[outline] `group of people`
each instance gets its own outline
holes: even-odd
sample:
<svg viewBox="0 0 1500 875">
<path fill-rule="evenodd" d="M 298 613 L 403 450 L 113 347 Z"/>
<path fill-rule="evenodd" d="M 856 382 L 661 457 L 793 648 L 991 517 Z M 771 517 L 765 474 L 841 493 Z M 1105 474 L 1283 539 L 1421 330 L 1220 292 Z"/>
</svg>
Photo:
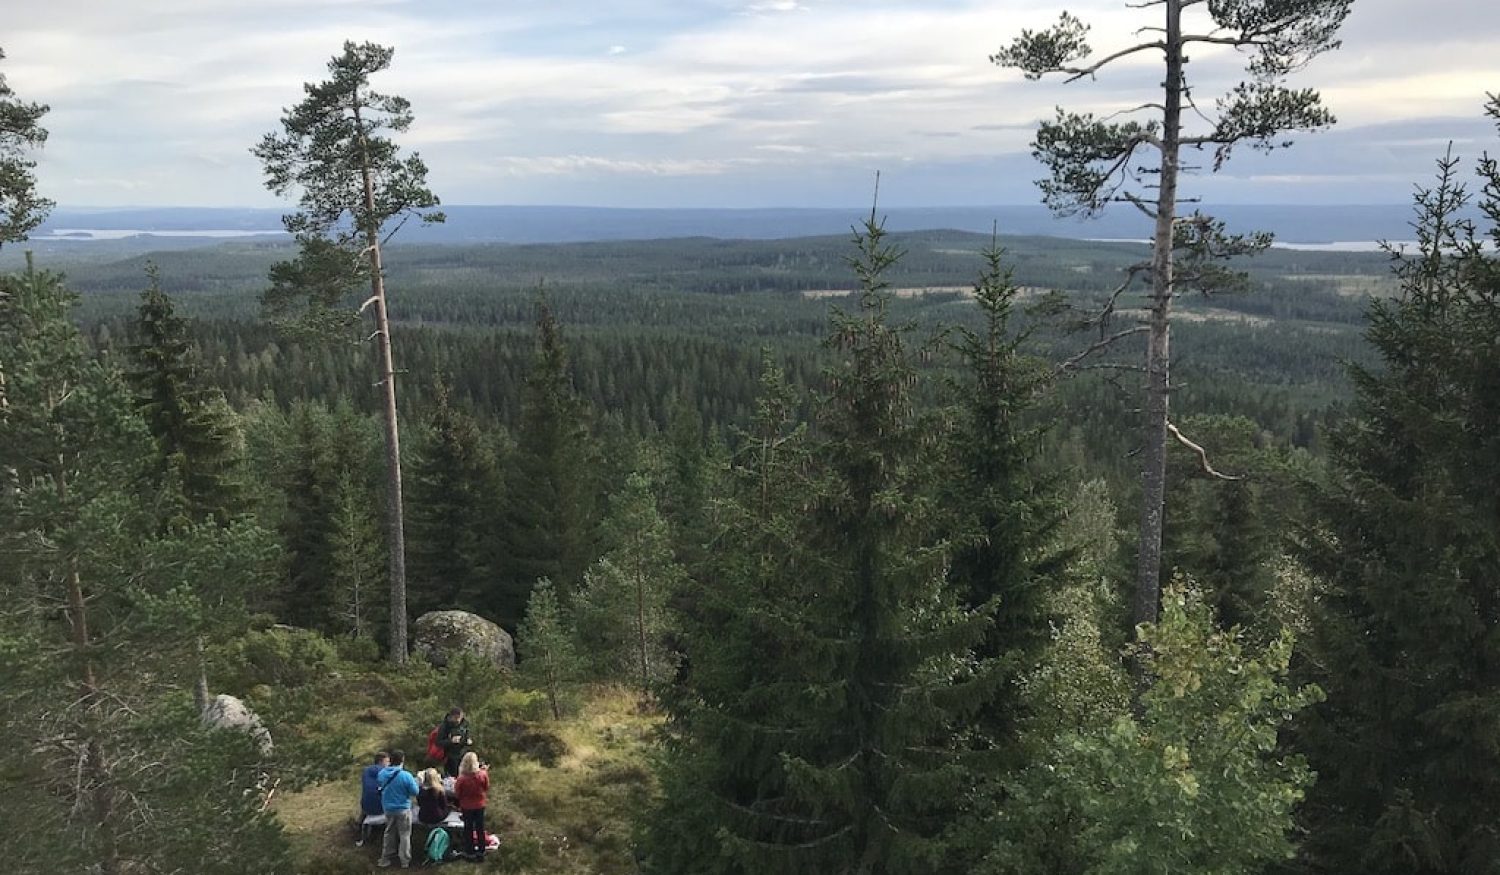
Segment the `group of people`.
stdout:
<svg viewBox="0 0 1500 875">
<path fill-rule="evenodd" d="M 443 773 L 431 767 L 414 775 L 405 768 L 405 751 L 378 752 L 362 774 L 361 808 L 363 816 L 383 815 L 386 821 L 379 867 L 391 867 L 398 859 L 402 868 L 410 868 L 414 802 L 415 822 L 435 828 L 446 828 L 453 811 L 459 811 L 462 826 L 459 848 L 472 859 L 482 860 L 486 850 L 485 812 L 489 788 L 488 768 L 471 749 L 473 740 L 462 709 L 453 707 L 437 730 L 436 741 L 443 753 Z"/>
</svg>

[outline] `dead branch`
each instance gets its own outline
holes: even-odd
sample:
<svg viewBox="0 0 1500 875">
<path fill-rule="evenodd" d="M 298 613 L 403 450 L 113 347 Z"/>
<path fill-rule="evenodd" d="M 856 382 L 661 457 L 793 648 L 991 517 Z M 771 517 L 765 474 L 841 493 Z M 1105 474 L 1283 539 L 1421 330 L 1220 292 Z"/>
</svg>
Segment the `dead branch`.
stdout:
<svg viewBox="0 0 1500 875">
<path fill-rule="evenodd" d="M 1062 362 L 1054 371 L 1055 376 L 1077 368 L 1082 361 L 1094 354 L 1110 347 L 1126 337 L 1147 332 L 1150 326 L 1138 325 L 1112 334 L 1092 344 L 1080 352 Z"/>
<path fill-rule="evenodd" d="M 1228 475 L 1214 469 L 1210 463 L 1205 449 L 1201 446 L 1184 436 L 1175 424 L 1168 421 L 1167 426 L 1168 430 L 1177 441 L 1197 455 L 1204 473 L 1214 478 L 1226 481 L 1236 482 L 1245 480 L 1245 476 Z"/>
<path fill-rule="evenodd" d="M 1101 69 L 1111 63 L 1124 57 L 1143 51 L 1154 49 L 1166 50 L 1166 43 L 1162 41 L 1152 41 L 1138 44 L 1115 52 L 1086 67 L 1057 67 L 1055 72 L 1068 74 L 1067 82 L 1072 82 L 1085 77 L 1092 77 Z"/>
</svg>

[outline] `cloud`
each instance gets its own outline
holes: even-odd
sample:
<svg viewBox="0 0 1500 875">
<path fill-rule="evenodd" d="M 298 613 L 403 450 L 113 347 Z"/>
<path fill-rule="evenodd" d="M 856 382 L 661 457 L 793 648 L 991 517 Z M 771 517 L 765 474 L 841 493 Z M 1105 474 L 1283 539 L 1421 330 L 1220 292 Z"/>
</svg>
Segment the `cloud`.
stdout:
<svg viewBox="0 0 1500 875">
<path fill-rule="evenodd" d="M 547 202 L 580 194 L 602 203 L 663 204 L 715 195 L 733 203 L 861 201 L 872 169 L 887 168 L 893 192 L 909 173 L 913 198 L 1034 200 L 1037 169 L 1028 154 L 1036 119 L 1050 117 L 1056 104 L 1108 114 L 1139 103 L 1161 77 L 1144 55 L 1090 83 L 1031 83 L 986 61 L 1009 34 L 1055 20 L 1056 10 L 1025 0 L 557 0 L 544 6 L 443 0 L 136 0 L 130 4 L 55 0 L 33 6 L 7 30 L 0 69 L 23 97 L 50 102 L 52 135 L 39 169 L 46 194 L 66 203 L 270 204 L 248 146 L 270 129 L 347 37 L 397 45 L 396 62 L 377 87 L 411 98 L 418 120 L 402 143 L 423 152 L 440 195 L 465 202 Z M 1500 88 L 1500 5 L 1461 0 L 1425 0 L 1422 16 L 1410 16 L 1406 0 L 1360 0 L 1344 32 L 1345 48 L 1315 60 L 1295 81 L 1322 89 L 1342 126 L 1273 156 L 1238 155 L 1222 175 L 1192 181 L 1217 197 L 1300 197 L 1294 178 L 1321 192 L 1398 200 L 1427 172 L 1432 145 L 1449 137 L 1493 143 L 1493 130 L 1477 120 L 1484 88 Z M 1096 49 L 1122 46 L 1153 12 L 1128 10 L 1120 0 L 1080 0 L 1071 8 L 1093 24 Z M 1216 46 L 1194 51 L 1190 70 L 1204 100 L 1237 82 L 1245 58 Z"/>
</svg>

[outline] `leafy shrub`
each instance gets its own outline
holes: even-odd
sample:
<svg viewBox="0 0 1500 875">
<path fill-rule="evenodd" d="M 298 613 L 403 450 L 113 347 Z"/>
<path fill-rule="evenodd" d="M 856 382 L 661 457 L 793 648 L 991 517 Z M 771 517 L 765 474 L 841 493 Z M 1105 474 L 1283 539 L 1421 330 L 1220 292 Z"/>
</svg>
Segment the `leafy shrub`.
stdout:
<svg viewBox="0 0 1500 875">
<path fill-rule="evenodd" d="M 357 637 L 344 636 L 337 638 L 334 642 L 339 659 L 344 663 L 355 666 L 370 666 L 376 664 L 381 656 L 379 644 L 372 638 L 363 636 Z"/>
<path fill-rule="evenodd" d="M 243 692 L 259 684 L 283 687 L 296 687 L 310 684 L 327 676 L 337 656 L 334 645 L 318 633 L 309 630 L 286 627 L 274 627 L 269 629 L 252 631 L 218 648 L 213 660 L 216 678 L 222 678 L 232 690 Z"/>
</svg>

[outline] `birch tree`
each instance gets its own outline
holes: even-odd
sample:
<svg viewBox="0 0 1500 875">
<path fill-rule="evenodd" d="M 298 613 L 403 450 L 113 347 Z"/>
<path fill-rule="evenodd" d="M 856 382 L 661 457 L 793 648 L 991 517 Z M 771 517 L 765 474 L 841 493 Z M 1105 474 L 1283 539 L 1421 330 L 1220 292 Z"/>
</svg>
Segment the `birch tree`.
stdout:
<svg viewBox="0 0 1500 875">
<path fill-rule="evenodd" d="M 345 42 L 342 54 L 330 59 L 328 81 L 305 84 L 306 99 L 284 112 L 281 132 L 268 133 L 252 151 L 264 164 L 267 188 L 282 196 L 297 196 L 299 210 L 282 217 L 286 229 L 296 237 L 300 250 L 295 259 L 274 265 L 263 301 L 273 315 L 299 310 L 301 318 L 323 328 L 351 320 L 344 306 L 366 282 L 370 293 L 357 312 L 373 311 L 377 371 L 382 392 L 387 470 L 387 513 L 390 590 L 390 656 L 398 664 L 406 660 L 407 642 L 404 524 L 396 384 L 381 246 L 412 217 L 425 224 L 443 221 L 438 198 L 426 185 L 427 167 L 416 153 L 402 157 L 400 147 L 387 135 L 404 133 L 414 120 L 408 100 L 371 90 L 369 77 L 388 68 L 395 50 L 370 43 Z"/>
<path fill-rule="evenodd" d="M 1183 157 L 1204 153 L 1216 172 L 1240 145 L 1267 152 L 1289 145 L 1288 133 L 1323 129 L 1335 121 L 1315 89 L 1289 87 L 1286 78 L 1321 53 L 1338 47 L 1336 36 L 1353 0 L 1149 0 L 1126 5 L 1159 16 L 1160 25 L 1146 25 L 1135 32 L 1142 39 L 1112 51 L 1096 52 L 1089 42 L 1089 25 L 1065 11 L 1051 28 L 1025 31 L 990 58 L 997 65 L 1019 69 L 1028 80 L 1058 75 L 1070 82 L 1092 80 L 1108 68 L 1138 55 L 1160 56 L 1164 75 L 1160 89 L 1135 106 L 1107 116 L 1063 110 L 1040 126 L 1032 150 L 1049 175 L 1038 182 L 1045 204 L 1058 213 L 1094 215 L 1113 204 L 1128 204 L 1154 223 L 1150 260 L 1132 268 L 1101 309 L 1085 322 L 1099 333 L 1098 340 L 1064 364 L 1073 368 L 1135 336 L 1146 336 L 1142 464 L 1143 492 L 1134 612 L 1136 624 L 1154 622 L 1159 615 L 1166 447 L 1173 438 L 1198 455 L 1206 475 L 1226 478 L 1210 464 L 1205 450 L 1184 436 L 1170 420 L 1170 330 L 1173 301 L 1183 291 L 1209 292 L 1244 280 L 1221 263 L 1224 258 L 1252 253 L 1270 245 L 1269 234 L 1229 235 L 1221 223 L 1199 212 L 1181 213 L 1180 176 L 1197 168 L 1183 163 Z M 1186 69 L 1189 48 L 1227 45 L 1246 58 L 1245 78 L 1209 105 L 1198 100 Z M 1116 330 L 1111 322 L 1121 297 L 1139 278 L 1149 282 L 1146 319 L 1140 324 Z"/>
</svg>

